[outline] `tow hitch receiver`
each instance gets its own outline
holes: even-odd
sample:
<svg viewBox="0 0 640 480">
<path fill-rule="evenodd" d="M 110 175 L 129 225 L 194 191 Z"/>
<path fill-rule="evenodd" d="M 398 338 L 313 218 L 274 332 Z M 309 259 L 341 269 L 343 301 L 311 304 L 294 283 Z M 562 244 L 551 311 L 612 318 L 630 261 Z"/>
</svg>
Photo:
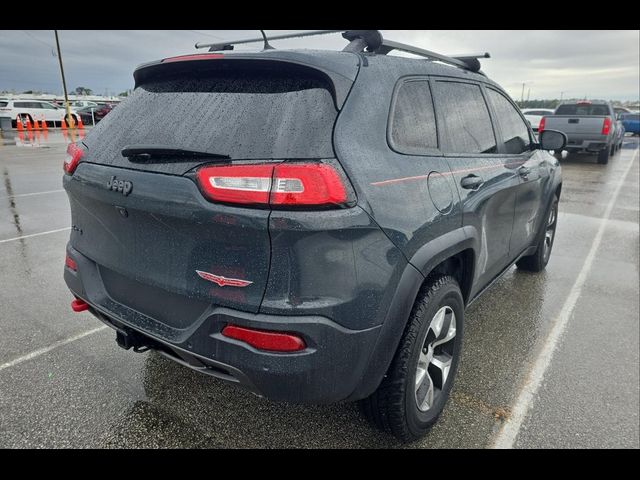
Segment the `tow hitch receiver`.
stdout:
<svg viewBox="0 0 640 480">
<path fill-rule="evenodd" d="M 133 348 L 133 352 L 141 353 L 149 350 L 149 346 L 146 343 L 142 337 L 135 332 L 118 329 L 116 332 L 116 341 L 118 345 L 122 348 L 126 350 Z"/>
</svg>

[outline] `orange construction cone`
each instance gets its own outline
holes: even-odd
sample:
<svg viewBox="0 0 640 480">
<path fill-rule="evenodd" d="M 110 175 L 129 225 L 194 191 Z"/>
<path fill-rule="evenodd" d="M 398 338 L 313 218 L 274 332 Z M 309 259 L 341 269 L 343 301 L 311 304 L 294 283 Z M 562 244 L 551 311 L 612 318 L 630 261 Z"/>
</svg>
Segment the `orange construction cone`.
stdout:
<svg viewBox="0 0 640 480">
<path fill-rule="evenodd" d="M 27 131 L 32 131 L 33 128 L 31 122 L 30 123 L 30 118 L 31 117 L 27 116 L 26 121 L 26 127 Z"/>
<path fill-rule="evenodd" d="M 79 116 L 78 114 L 77 119 L 77 126 L 79 129 L 83 129 L 84 127 L 80 114 Z"/>
<path fill-rule="evenodd" d="M 34 125 L 33 127 L 35 131 L 40 130 L 40 126 L 37 119 L 35 117 L 34 119 Z"/>
<path fill-rule="evenodd" d="M 64 117 L 61 122 L 61 126 L 62 130 L 66 130 L 67 128 L 67 126 Z"/>
<path fill-rule="evenodd" d="M 24 130 L 24 129 L 20 115 L 18 115 L 16 119 L 17 129 L 18 132 L 23 132 Z"/>
<path fill-rule="evenodd" d="M 48 128 L 46 120 L 43 114 L 41 122 L 41 126 L 42 130 L 48 130 Z"/>
</svg>

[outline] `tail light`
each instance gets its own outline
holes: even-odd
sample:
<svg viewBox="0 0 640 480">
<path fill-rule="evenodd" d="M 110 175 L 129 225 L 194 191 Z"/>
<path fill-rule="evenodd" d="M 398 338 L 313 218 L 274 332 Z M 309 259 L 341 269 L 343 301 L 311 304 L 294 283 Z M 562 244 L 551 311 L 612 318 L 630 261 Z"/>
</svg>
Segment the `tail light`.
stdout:
<svg viewBox="0 0 640 480">
<path fill-rule="evenodd" d="M 188 55 L 184 55 L 166 58 L 162 60 L 162 63 L 168 63 L 184 61 L 201 60 L 207 60 L 224 58 L 224 54 L 190 54 Z"/>
<path fill-rule="evenodd" d="M 70 143 L 67 148 L 67 156 L 64 162 L 63 166 L 65 173 L 71 175 L 75 170 L 78 164 L 84 153 L 84 151 L 81 147 L 74 143 Z"/>
<path fill-rule="evenodd" d="M 347 191 L 341 177 L 331 165 L 319 163 L 301 163 L 295 164 L 283 163 L 272 165 L 241 165 L 204 167 L 197 171 L 197 179 L 206 196 L 214 201 L 238 204 L 324 206 L 344 204 L 347 200 Z"/>
<path fill-rule="evenodd" d="M 545 126 L 545 117 L 542 117 L 539 124 L 538 129 L 538 133 L 540 133 L 544 130 Z"/>
<path fill-rule="evenodd" d="M 252 329 L 233 325 L 226 325 L 222 331 L 222 335 L 226 337 L 242 341 L 260 350 L 284 352 L 292 352 L 304 350 L 306 346 L 305 342 L 299 336 L 288 333 Z"/>
<path fill-rule="evenodd" d="M 611 121 L 609 117 L 605 117 L 602 128 L 602 130 L 601 134 L 604 135 L 608 135 L 611 127 Z"/>
</svg>

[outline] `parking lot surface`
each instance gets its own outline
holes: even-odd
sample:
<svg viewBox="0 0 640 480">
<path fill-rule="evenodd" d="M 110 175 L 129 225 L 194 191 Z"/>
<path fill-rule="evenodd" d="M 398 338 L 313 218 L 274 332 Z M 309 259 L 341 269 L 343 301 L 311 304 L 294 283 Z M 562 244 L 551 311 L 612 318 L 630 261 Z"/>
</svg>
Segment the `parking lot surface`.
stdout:
<svg viewBox="0 0 640 480">
<path fill-rule="evenodd" d="M 0 418 L 0 447 L 306 447 L 339 448 L 359 447 L 468 448 L 506 445 L 518 447 L 614 447 L 639 448 L 639 208 L 639 165 L 637 137 L 626 137 L 623 149 L 606 165 L 598 165 L 594 156 L 575 155 L 562 159 L 563 185 L 557 234 L 549 266 L 542 274 L 525 273 L 513 268 L 467 310 L 463 354 L 452 396 L 439 422 L 423 440 L 405 445 L 369 426 L 354 404 L 311 406 L 277 404 L 179 365 L 151 352 L 138 354 L 117 347 L 114 332 L 87 313 L 74 314 L 69 307 L 71 297 L 61 276 L 70 223 L 68 202 L 61 185 L 65 138 L 54 130 L 45 138 L 20 141 L 13 133 L 4 133 L 0 147 Z M 523 394 L 532 383 L 538 386 L 529 398 Z"/>
</svg>

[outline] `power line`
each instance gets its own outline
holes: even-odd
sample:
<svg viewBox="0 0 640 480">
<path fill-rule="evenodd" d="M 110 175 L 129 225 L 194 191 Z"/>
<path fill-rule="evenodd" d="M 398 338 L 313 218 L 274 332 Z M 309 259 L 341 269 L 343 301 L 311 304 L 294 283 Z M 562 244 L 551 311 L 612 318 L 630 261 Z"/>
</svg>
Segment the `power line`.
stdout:
<svg viewBox="0 0 640 480">
<path fill-rule="evenodd" d="M 32 39 L 47 46 L 52 49 L 54 49 L 54 47 L 46 42 L 34 36 L 27 31 L 26 30 L 22 30 L 24 33 Z"/>
<path fill-rule="evenodd" d="M 196 33 L 200 35 L 211 37 L 220 40 L 225 40 L 225 39 L 219 36 L 214 35 L 205 33 L 203 32 L 192 30 L 183 30 L 189 32 Z"/>
</svg>

